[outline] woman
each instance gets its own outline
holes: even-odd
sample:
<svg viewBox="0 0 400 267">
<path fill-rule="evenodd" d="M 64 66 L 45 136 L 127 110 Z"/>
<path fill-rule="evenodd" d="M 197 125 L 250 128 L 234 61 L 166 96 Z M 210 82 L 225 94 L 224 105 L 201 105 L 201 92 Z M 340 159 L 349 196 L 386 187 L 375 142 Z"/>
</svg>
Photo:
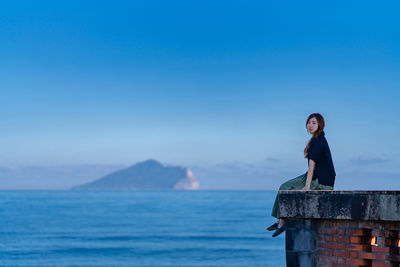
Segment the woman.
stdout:
<svg viewBox="0 0 400 267">
<path fill-rule="evenodd" d="M 325 137 L 324 129 L 325 123 L 323 116 L 318 113 L 314 113 L 308 116 L 306 123 L 306 127 L 308 131 L 312 136 L 309 141 L 304 150 L 304 154 L 308 161 L 308 171 L 304 174 L 286 182 L 280 186 L 279 190 L 333 190 L 336 175 L 328 143 Z M 274 238 L 286 230 L 285 220 L 281 219 L 266 229 L 270 231 L 276 230 L 273 235 Z M 278 194 L 273 206 L 271 215 L 274 217 L 279 218 L 278 209 Z"/>
</svg>

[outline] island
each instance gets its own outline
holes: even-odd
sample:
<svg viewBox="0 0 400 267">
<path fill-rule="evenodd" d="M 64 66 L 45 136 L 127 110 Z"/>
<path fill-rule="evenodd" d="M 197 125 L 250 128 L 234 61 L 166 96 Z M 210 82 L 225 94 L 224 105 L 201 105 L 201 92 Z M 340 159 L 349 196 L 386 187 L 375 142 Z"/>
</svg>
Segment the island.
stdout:
<svg viewBox="0 0 400 267">
<path fill-rule="evenodd" d="M 71 190 L 199 190 L 199 184 L 190 169 L 178 166 L 165 166 L 159 162 L 153 159 L 150 159 L 145 161 L 137 163 L 130 167 L 111 173 L 92 182 L 72 187 Z"/>
</svg>

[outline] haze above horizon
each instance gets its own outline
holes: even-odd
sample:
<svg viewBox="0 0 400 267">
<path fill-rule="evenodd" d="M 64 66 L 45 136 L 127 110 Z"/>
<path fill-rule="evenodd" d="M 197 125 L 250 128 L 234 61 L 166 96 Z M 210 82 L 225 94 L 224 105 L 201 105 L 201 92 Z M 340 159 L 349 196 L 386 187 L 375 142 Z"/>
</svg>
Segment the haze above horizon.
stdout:
<svg viewBox="0 0 400 267">
<path fill-rule="evenodd" d="M 310 113 L 319 112 L 326 118 L 326 135 L 342 187 L 355 187 L 368 181 L 373 188 L 400 186 L 400 145 L 397 140 L 400 133 L 400 36 L 398 11 L 400 4 L 394 1 L 379 5 L 371 1 L 302 2 L 246 1 L 113 1 L 69 1 L 65 3 L 50 1 L 16 1 L 4 3 L 0 13 L 0 119 L 1 123 L 0 160 L 2 168 L 36 166 L 81 166 L 86 164 L 106 166 L 126 166 L 152 157 L 165 163 L 197 168 L 197 178 L 208 188 L 223 188 L 231 183 L 231 188 L 248 187 L 246 176 L 255 187 L 272 188 L 293 175 L 305 173 L 307 164 L 302 154 L 309 137 L 305 128 L 305 120 Z M 0 188 L 9 181 L 0 174 Z"/>
</svg>

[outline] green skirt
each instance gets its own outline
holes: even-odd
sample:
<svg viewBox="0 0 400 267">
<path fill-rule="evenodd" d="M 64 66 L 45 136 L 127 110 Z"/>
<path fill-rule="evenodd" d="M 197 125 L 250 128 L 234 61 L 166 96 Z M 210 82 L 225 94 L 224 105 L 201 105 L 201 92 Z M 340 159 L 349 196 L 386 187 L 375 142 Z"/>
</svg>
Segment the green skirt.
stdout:
<svg viewBox="0 0 400 267">
<path fill-rule="evenodd" d="M 299 190 L 303 188 L 305 186 L 307 177 L 306 174 L 303 174 L 282 184 L 279 189 L 280 190 Z M 319 184 L 317 180 L 312 180 L 310 187 L 311 190 L 333 190 L 333 188 L 334 187 L 325 185 Z M 278 198 L 279 194 L 277 194 L 275 201 L 273 206 L 271 215 L 274 217 L 279 218 L 278 211 Z"/>
</svg>

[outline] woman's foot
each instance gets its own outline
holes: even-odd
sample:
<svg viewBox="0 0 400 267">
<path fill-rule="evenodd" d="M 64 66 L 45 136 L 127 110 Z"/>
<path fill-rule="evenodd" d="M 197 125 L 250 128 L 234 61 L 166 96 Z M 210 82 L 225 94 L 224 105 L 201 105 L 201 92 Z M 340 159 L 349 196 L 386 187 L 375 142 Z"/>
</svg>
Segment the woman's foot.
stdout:
<svg viewBox="0 0 400 267">
<path fill-rule="evenodd" d="M 277 236 L 286 230 L 286 225 L 285 223 L 282 227 L 278 227 L 274 233 L 273 233 L 272 237 L 276 237 Z"/>
<path fill-rule="evenodd" d="M 286 225 L 284 220 L 283 219 L 279 219 L 279 222 L 276 230 L 273 234 L 272 237 L 276 237 L 277 236 L 286 230 Z"/>
<path fill-rule="evenodd" d="M 277 229 L 279 224 L 279 221 L 276 222 L 272 225 L 267 228 L 268 231 L 272 231 Z"/>
</svg>

